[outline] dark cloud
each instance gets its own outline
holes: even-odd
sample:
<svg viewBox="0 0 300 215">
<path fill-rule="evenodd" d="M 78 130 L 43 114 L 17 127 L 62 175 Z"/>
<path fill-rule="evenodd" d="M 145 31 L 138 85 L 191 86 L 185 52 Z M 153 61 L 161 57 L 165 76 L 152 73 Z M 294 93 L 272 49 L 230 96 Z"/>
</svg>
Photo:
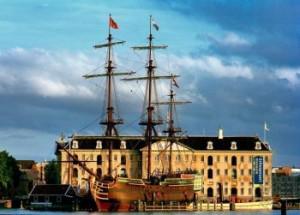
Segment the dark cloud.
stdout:
<svg viewBox="0 0 300 215">
<path fill-rule="evenodd" d="M 211 45 L 207 51 L 216 54 L 227 56 L 233 55 L 261 61 L 264 60 L 269 64 L 281 66 L 300 66 L 299 60 L 300 52 L 300 24 L 298 20 L 300 20 L 300 5 L 295 0 L 285 1 L 240 1 L 195 1 L 192 0 L 183 2 L 175 1 L 165 1 L 161 4 L 164 8 L 177 11 L 188 18 L 207 21 L 208 23 L 220 26 L 223 31 L 235 32 L 241 34 L 254 38 L 253 43 L 249 46 L 229 46 L 219 43 L 211 39 Z M 219 35 L 221 39 L 223 35 Z"/>
</svg>

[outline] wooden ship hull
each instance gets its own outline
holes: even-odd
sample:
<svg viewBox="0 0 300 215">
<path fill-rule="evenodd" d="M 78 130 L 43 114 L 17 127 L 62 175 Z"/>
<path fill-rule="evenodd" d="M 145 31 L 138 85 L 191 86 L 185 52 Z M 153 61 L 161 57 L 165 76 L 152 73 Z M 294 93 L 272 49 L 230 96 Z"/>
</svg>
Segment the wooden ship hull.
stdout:
<svg viewBox="0 0 300 215">
<path fill-rule="evenodd" d="M 96 181 L 91 188 L 92 194 L 97 206 L 99 212 L 111 212 L 116 211 L 120 212 L 137 211 L 140 203 L 146 203 L 153 202 L 157 203 L 184 202 L 188 202 L 195 201 L 198 197 L 198 193 L 202 186 L 202 178 L 199 176 L 194 176 L 188 179 L 176 178 L 168 178 L 156 185 L 146 183 L 141 179 L 137 179 L 117 178 L 116 181 L 106 182 Z"/>
</svg>

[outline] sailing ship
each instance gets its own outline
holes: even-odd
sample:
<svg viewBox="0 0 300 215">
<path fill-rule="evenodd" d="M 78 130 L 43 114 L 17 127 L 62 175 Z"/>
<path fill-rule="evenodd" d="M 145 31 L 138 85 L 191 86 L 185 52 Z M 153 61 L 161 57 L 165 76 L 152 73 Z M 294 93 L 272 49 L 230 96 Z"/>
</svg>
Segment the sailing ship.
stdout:
<svg viewBox="0 0 300 215">
<path fill-rule="evenodd" d="M 146 81 L 146 94 L 144 104 L 146 104 L 145 111 L 145 119 L 141 119 L 140 125 L 145 127 L 144 139 L 147 147 L 147 176 L 145 179 L 141 178 L 112 177 L 112 152 L 114 141 L 118 139 L 119 133 L 116 126 L 123 123 L 123 119 L 116 119 L 114 113 L 114 108 L 112 95 L 114 90 L 113 82 L 113 76 L 131 75 L 135 72 L 115 72 L 116 67 L 112 59 L 112 50 L 113 46 L 124 43 L 126 41 L 114 41 L 111 32 L 111 28 L 115 29 L 119 28 L 117 24 L 109 15 L 109 30 L 107 39 L 107 43 L 93 46 L 96 48 L 107 48 L 106 69 L 105 73 L 99 74 L 83 75 L 86 79 L 98 77 L 106 77 L 106 114 L 105 119 L 101 122 L 105 127 L 105 136 L 109 143 L 108 162 L 108 173 L 102 177 L 96 174 L 65 149 L 62 149 L 75 161 L 90 174 L 90 190 L 99 211 L 105 212 L 116 211 L 129 211 L 136 210 L 138 202 L 166 203 L 177 202 L 190 202 L 196 200 L 198 193 L 202 188 L 202 177 L 197 174 L 182 172 L 176 172 L 172 171 L 172 154 L 173 144 L 177 142 L 180 138 L 177 134 L 182 130 L 175 127 L 174 120 L 174 110 L 175 105 L 189 103 L 185 101 L 175 101 L 175 94 L 173 88 L 176 84 L 175 79 L 178 75 L 156 75 L 155 72 L 156 67 L 154 59 L 154 49 L 166 49 L 167 45 L 154 45 L 153 40 L 152 27 L 158 29 L 157 25 L 153 23 L 152 16 L 150 16 L 150 23 L 148 42 L 147 46 L 139 46 L 133 47 L 133 49 L 148 51 L 148 57 L 146 66 L 147 72 L 146 76 L 142 77 L 128 78 L 123 78 L 123 81 L 142 80 Z M 165 131 L 168 135 L 164 138 L 167 140 L 169 152 L 169 168 L 167 174 L 153 175 L 151 167 L 151 147 L 155 141 L 160 139 L 155 126 L 163 124 L 163 119 L 155 117 L 156 106 L 165 104 L 168 105 L 168 126 Z M 169 101 L 165 102 L 158 102 L 154 101 L 155 93 L 156 79 L 165 79 L 170 80 L 170 88 Z"/>
</svg>

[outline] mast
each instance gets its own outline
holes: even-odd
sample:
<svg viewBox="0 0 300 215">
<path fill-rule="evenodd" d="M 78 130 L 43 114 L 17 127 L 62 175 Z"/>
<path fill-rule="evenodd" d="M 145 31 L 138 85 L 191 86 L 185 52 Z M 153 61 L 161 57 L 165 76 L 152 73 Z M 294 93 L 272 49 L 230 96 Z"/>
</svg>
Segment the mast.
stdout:
<svg viewBox="0 0 300 215">
<path fill-rule="evenodd" d="M 172 173 L 172 150 L 173 144 L 175 137 L 176 132 L 174 128 L 173 110 L 174 102 L 174 97 L 175 95 L 173 91 L 173 86 L 172 81 L 174 80 L 170 80 L 170 85 L 169 104 L 169 118 L 168 127 L 167 131 L 170 142 L 169 157 L 169 173 Z M 181 131 L 181 129 L 177 131 Z"/>
<path fill-rule="evenodd" d="M 149 25 L 149 30 L 148 45 L 144 46 L 136 46 L 131 48 L 138 50 L 147 50 L 148 52 L 147 66 L 145 67 L 147 71 L 147 75 L 145 77 L 127 78 L 121 79 L 126 81 L 139 80 L 146 80 L 147 82 L 146 94 L 145 98 L 146 104 L 146 110 L 147 120 L 141 120 L 140 125 L 146 126 L 145 131 L 145 140 L 147 147 L 148 160 L 147 163 L 147 178 L 149 181 L 151 174 L 151 145 L 153 140 L 153 134 L 157 137 L 157 132 L 155 128 L 156 125 L 162 124 L 162 119 L 154 119 L 153 114 L 155 110 L 153 99 L 154 101 L 153 94 L 155 90 L 155 81 L 158 79 L 169 79 L 173 76 L 159 76 L 155 75 L 155 69 L 157 68 L 154 62 L 153 51 L 156 49 L 164 49 L 168 47 L 165 45 L 153 45 L 153 40 L 154 38 L 152 34 L 152 26 L 153 22 L 152 17 L 150 14 Z"/>
<path fill-rule="evenodd" d="M 170 142 L 169 147 L 169 173 L 172 173 L 172 152 L 173 144 L 176 140 L 176 134 L 181 132 L 182 131 L 180 127 L 175 127 L 175 123 L 174 114 L 176 110 L 176 105 L 191 103 L 190 101 L 176 101 L 175 98 L 176 94 L 174 93 L 173 86 L 179 87 L 176 82 L 174 78 L 178 76 L 171 76 L 173 77 L 170 81 L 170 92 L 168 96 L 169 96 L 169 101 L 163 102 L 158 102 L 158 104 L 163 105 L 168 105 L 168 126 L 166 130 L 163 131 L 166 133 L 168 133 L 168 139 Z"/>
<path fill-rule="evenodd" d="M 154 108 L 152 105 L 152 78 L 154 71 L 155 66 L 153 65 L 152 52 L 152 41 L 153 39 L 151 30 L 152 26 L 151 24 L 152 18 L 151 14 L 150 16 L 149 25 L 150 29 L 149 40 L 149 48 L 148 65 L 147 69 L 148 79 L 148 101 L 147 114 L 148 118 L 146 128 L 146 133 L 145 135 L 148 152 L 147 177 L 148 181 L 150 179 L 151 171 L 151 152 L 152 134 L 152 128 L 154 129 L 153 123 L 152 120 L 152 116 Z"/>
<path fill-rule="evenodd" d="M 114 76 L 126 75 L 130 75 L 135 72 L 120 72 L 118 73 L 114 72 L 115 68 L 113 64 L 112 57 L 112 46 L 125 43 L 125 41 L 118 41 L 114 42 L 111 32 L 111 28 L 118 29 L 118 26 L 112 18 L 110 13 L 109 17 L 108 32 L 107 43 L 93 46 L 96 48 L 107 48 L 107 58 L 106 63 L 105 72 L 101 74 L 94 74 L 84 75 L 83 77 L 87 79 L 91 78 L 100 77 L 106 77 L 106 114 L 105 119 L 99 123 L 106 126 L 105 131 L 105 136 L 111 137 L 112 136 L 118 136 L 118 131 L 115 125 L 123 124 L 123 119 L 116 119 L 114 116 L 114 108 L 112 98 L 112 94 L 114 89 L 113 80 Z M 108 173 L 107 171 L 108 176 L 112 176 L 112 157 L 113 141 L 111 140 L 107 142 L 109 142 L 109 160 Z"/>
</svg>

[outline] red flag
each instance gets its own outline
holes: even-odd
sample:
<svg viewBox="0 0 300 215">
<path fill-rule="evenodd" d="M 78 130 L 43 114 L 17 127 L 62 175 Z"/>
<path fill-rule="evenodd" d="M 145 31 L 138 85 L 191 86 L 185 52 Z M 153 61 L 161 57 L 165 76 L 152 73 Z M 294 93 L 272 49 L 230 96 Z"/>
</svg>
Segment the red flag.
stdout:
<svg viewBox="0 0 300 215">
<path fill-rule="evenodd" d="M 119 28 L 117 23 L 110 17 L 109 22 L 109 26 L 114 29 L 118 29 Z"/>
</svg>

